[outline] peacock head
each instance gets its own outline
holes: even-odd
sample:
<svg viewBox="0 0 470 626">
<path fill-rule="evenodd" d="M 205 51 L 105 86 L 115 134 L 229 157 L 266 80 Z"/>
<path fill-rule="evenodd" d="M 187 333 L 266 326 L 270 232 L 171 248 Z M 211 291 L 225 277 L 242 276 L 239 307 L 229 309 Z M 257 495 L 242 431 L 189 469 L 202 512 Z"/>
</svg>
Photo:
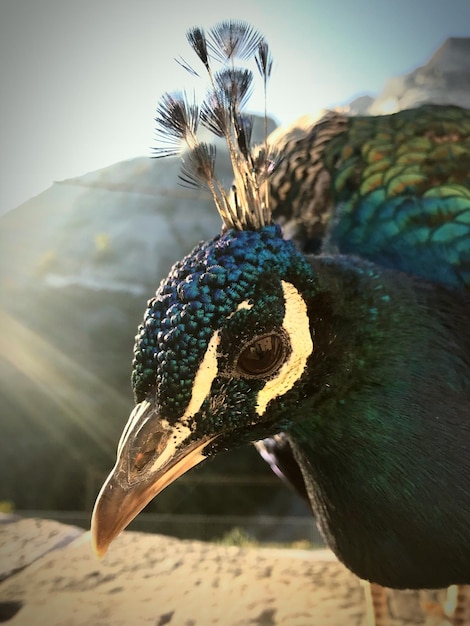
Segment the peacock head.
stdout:
<svg viewBox="0 0 470 626">
<path fill-rule="evenodd" d="M 267 46 L 262 37 L 242 22 L 225 22 L 213 28 L 207 37 L 201 29 L 191 29 L 187 37 L 211 76 L 212 89 L 200 110 L 183 95 L 165 95 L 157 111 L 157 125 L 165 139 L 184 139 L 191 150 L 185 158 L 182 179 L 209 188 L 223 221 L 223 233 L 200 245 L 174 266 L 149 303 L 135 342 L 132 380 L 136 404 L 118 445 L 117 462 L 100 493 L 93 514 L 92 529 L 96 551 L 103 554 L 111 541 L 160 491 L 193 466 L 220 451 L 273 434 L 287 426 L 286 419 L 293 420 L 300 400 L 305 395 L 304 382 L 308 359 L 314 348 L 304 293 L 311 278 L 311 268 L 291 242 L 284 239 L 280 227 L 272 223 L 269 209 L 268 180 L 279 159 L 266 144 L 256 152 L 250 147 L 251 121 L 241 110 L 251 75 L 230 65 L 215 74 L 208 60 L 221 55 L 225 63 L 235 56 L 254 56 L 265 82 L 272 66 Z M 214 171 L 215 149 L 197 141 L 196 130 L 198 120 L 227 140 L 236 182 L 227 193 L 217 179 Z M 172 152 L 168 145 L 161 150 L 165 156 Z"/>
<path fill-rule="evenodd" d="M 303 257 L 297 253 L 292 243 L 284 240 L 278 226 L 270 225 L 256 231 L 229 230 L 214 239 L 195 248 L 191 254 L 175 265 L 150 302 L 136 339 L 132 380 L 137 402 L 151 404 L 170 426 L 185 427 L 193 440 L 209 433 L 215 438 L 213 448 L 223 447 L 223 439 L 242 428 L 251 427 L 250 439 L 255 439 L 258 422 L 276 421 L 273 411 L 266 411 L 272 400 L 285 394 L 301 376 L 312 346 L 306 306 L 298 287 L 306 282 L 309 271 Z"/>
</svg>

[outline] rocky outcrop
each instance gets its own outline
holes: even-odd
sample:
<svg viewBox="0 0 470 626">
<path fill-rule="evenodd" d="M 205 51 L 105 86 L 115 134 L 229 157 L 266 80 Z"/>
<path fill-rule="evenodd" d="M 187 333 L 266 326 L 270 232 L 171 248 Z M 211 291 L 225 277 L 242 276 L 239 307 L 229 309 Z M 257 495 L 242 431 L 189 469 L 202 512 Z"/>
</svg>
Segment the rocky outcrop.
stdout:
<svg viewBox="0 0 470 626">
<path fill-rule="evenodd" d="M 376 96 L 364 94 L 337 109 L 351 116 L 372 115 L 384 115 L 419 106 L 426 103 L 439 104 L 451 104 L 470 109 L 470 38 L 448 38 L 432 56 L 426 64 L 405 75 L 391 78 L 387 80 L 381 93 Z M 272 137 L 288 134 L 290 139 L 303 135 L 306 129 L 319 120 L 325 114 L 326 110 L 308 113 L 291 123 L 276 130 Z"/>
<path fill-rule="evenodd" d="M 432 56 L 426 64 L 403 76 L 391 78 L 386 82 L 383 91 L 367 106 L 366 113 L 374 115 L 392 113 L 401 110 L 418 106 L 424 103 L 447 104 L 454 104 L 470 109 L 470 38 L 448 38 Z"/>
</svg>

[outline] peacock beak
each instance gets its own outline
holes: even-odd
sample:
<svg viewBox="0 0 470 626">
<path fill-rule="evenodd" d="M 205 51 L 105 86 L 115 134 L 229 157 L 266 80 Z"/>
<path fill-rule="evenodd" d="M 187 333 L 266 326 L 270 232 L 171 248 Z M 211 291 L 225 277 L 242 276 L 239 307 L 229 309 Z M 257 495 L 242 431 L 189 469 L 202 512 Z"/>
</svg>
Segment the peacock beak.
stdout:
<svg viewBox="0 0 470 626">
<path fill-rule="evenodd" d="M 93 547 L 98 556 L 104 556 L 110 544 L 157 494 L 179 477 L 206 458 L 203 453 L 206 446 L 214 440 L 214 436 L 196 440 L 190 438 L 191 433 L 188 427 L 180 423 L 170 425 L 167 420 L 160 417 L 154 404 L 144 401 L 135 407 L 123 432 L 118 447 L 116 464 L 106 480 L 97 498 L 92 515 L 91 528 Z"/>
</svg>

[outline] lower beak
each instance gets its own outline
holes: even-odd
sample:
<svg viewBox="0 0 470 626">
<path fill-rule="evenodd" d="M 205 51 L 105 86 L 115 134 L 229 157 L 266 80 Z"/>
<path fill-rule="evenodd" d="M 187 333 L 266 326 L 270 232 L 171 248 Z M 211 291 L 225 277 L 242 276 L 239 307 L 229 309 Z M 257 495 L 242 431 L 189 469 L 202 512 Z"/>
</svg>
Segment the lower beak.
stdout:
<svg viewBox="0 0 470 626">
<path fill-rule="evenodd" d="M 103 557 L 111 543 L 157 494 L 179 477 L 206 458 L 203 453 L 207 445 L 213 441 L 214 437 L 207 437 L 197 441 L 190 439 L 190 429 L 181 424 L 170 425 L 166 420 L 160 418 L 153 405 L 145 401 L 136 406 L 129 419 L 119 443 L 116 464 L 104 484 L 95 503 L 91 523 L 92 542 L 96 553 Z"/>
</svg>

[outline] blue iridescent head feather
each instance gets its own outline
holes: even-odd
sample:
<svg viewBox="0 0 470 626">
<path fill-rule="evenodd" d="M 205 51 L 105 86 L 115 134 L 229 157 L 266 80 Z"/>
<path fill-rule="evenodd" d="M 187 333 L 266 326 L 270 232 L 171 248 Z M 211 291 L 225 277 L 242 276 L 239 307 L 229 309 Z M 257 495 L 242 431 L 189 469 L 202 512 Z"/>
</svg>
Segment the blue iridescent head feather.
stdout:
<svg viewBox="0 0 470 626">
<path fill-rule="evenodd" d="M 150 394 L 157 394 L 166 419 L 179 419 L 188 404 L 197 368 L 207 349 L 209 341 L 215 329 L 220 326 L 222 320 L 234 312 L 240 303 L 252 297 L 257 283 L 263 273 L 274 273 L 279 277 L 310 275 L 310 270 L 303 256 L 297 252 L 292 242 L 283 239 L 280 226 L 271 225 L 258 230 L 239 231 L 231 229 L 209 241 L 198 245 L 191 253 L 173 267 L 169 275 L 160 285 L 154 298 L 150 300 L 135 342 L 132 381 L 136 399 L 139 403 Z M 283 311 L 279 311 L 280 317 L 278 324 L 282 322 Z"/>
</svg>

